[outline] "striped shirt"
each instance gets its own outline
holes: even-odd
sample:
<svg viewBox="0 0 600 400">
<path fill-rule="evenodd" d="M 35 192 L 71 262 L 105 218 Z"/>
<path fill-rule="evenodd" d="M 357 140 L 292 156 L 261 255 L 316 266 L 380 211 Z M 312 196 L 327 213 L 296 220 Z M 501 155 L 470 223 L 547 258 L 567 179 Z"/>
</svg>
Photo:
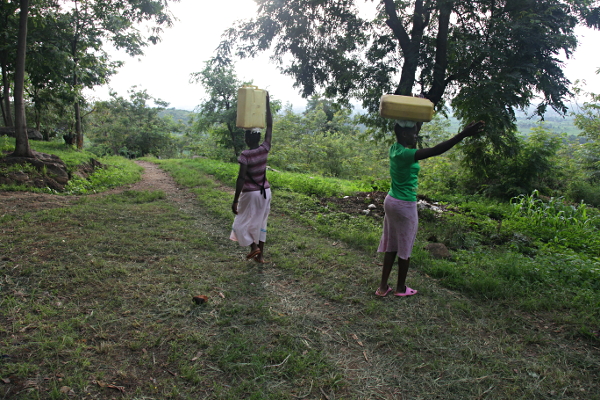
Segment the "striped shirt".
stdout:
<svg viewBox="0 0 600 400">
<path fill-rule="evenodd" d="M 266 170 L 268 153 L 271 147 L 269 142 L 263 142 L 258 148 L 245 150 L 241 154 L 237 160 L 241 164 L 247 165 L 247 173 L 242 191 L 244 192 L 257 191 L 261 189 L 260 186 L 264 183 L 264 189 L 271 187 L 269 183 L 266 179 Z M 248 175 L 250 175 L 254 181 L 253 183 Z"/>
</svg>

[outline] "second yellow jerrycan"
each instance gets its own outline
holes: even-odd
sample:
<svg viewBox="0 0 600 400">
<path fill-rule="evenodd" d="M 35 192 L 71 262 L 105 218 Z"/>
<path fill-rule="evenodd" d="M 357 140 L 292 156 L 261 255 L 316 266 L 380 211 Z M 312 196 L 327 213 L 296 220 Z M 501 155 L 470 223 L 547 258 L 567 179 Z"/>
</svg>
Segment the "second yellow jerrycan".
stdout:
<svg viewBox="0 0 600 400">
<path fill-rule="evenodd" d="M 423 98 L 409 96 L 393 95 L 383 95 L 380 100 L 380 106 L 379 110 L 382 117 L 387 118 L 420 122 L 428 122 L 432 120 L 434 113 L 434 105 L 430 100 Z"/>
<path fill-rule="evenodd" d="M 251 85 L 245 85 L 238 89 L 237 115 L 236 122 L 236 127 L 246 129 L 258 128 L 262 129 L 265 128 L 266 108 L 266 91 L 258 88 L 257 86 Z"/>
</svg>

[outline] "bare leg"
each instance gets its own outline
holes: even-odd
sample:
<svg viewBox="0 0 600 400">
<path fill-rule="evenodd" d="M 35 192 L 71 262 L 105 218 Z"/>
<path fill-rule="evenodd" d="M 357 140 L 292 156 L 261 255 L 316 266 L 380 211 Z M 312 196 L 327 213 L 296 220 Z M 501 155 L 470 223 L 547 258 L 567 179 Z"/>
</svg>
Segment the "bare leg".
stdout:
<svg viewBox="0 0 600 400">
<path fill-rule="evenodd" d="M 260 263 L 263 263 L 264 261 L 264 242 L 260 241 L 259 240 L 258 248 L 259 248 L 261 252 L 255 258 L 256 261 Z"/>
<path fill-rule="evenodd" d="M 388 286 L 388 281 L 396 256 L 397 252 L 385 252 L 384 257 L 382 271 L 382 275 L 380 285 L 378 289 L 380 293 L 386 293 Z"/>
<path fill-rule="evenodd" d="M 257 254 L 257 252 L 260 253 L 260 249 L 255 242 L 250 245 L 250 253 L 245 257 L 248 259 L 254 258 Z"/>
<path fill-rule="evenodd" d="M 410 258 L 406 259 L 406 260 L 399 258 L 398 259 L 398 278 L 396 290 L 397 293 L 403 293 L 406 291 L 405 284 L 406 278 L 410 263 Z"/>
</svg>

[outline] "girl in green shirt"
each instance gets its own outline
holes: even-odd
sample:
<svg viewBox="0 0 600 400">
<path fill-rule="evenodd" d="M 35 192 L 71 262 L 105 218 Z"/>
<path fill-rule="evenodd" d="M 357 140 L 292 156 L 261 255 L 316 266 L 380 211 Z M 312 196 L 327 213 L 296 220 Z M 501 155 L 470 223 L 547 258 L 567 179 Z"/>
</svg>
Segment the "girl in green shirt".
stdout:
<svg viewBox="0 0 600 400">
<path fill-rule="evenodd" d="M 484 121 L 470 123 L 456 136 L 433 147 L 416 150 L 418 135 L 422 124 L 409 121 L 399 121 L 394 128 L 397 142 L 392 145 L 389 152 L 390 164 L 391 187 L 384 202 L 385 213 L 383 231 L 378 251 L 384 253 L 381 282 L 375 294 L 381 297 L 385 296 L 393 290 L 388 281 L 395 259 L 398 258 L 398 279 L 394 296 L 408 296 L 416 294 L 417 290 L 407 287 L 405 282 L 410 262 L 410 258 L 418 227 L 417 200 L 418 175 L 420 167 L 417 161 L 442 154 L 452 148 L 466 137 L 481 133 L 484 127 Z"/>
</svg>

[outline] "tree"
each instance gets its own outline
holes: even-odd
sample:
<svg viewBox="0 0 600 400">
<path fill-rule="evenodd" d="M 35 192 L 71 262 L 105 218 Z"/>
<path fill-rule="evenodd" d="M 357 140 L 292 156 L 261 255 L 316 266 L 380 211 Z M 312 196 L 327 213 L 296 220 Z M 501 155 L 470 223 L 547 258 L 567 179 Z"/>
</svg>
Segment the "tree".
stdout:
<svg viewBox="0 0 600 400">
<path fill-rule="evenodd" d="M 127 53 L 133 56 L 142 54 L 142 48 L 151 43 L 158 43 L 163 26 L 171 27 L 173 19 L 167 8 L 168 2 L 177 0 L 132 0 L 124 2 L 115 0 L 68 0 L 61 2 L 53 0 L 37 0 L 32 4 L 37 19 L 28 45 L 35 49 L 32 53 L 35 57 L 28 61 L 27 69 L 33 100 L 40 103 L 55 98 L 61 102 L 70 101 L 73 107 L 75 132 L 79 149 L 83 146 L 81 110 L 84 100 L 81 93 L 83 88 L 89 88 L 106 83 L 110 77 L 122 63 L 111 61 L 103 47 L 110 42 L 118 49 L 125 49 Z M 14 72 L 14 58 L 12 52 L 15 47 L 14 11 L 10 2 L 4 1 L 0 5 L 0 18 L 7 23 L 1 28 L 0 43 L 0 64 L 3 80 L 3 113 L 6 124 L 10 124 L 10 104 L 9 99 L 10 77 Z M 148 33 L 142 33 L 139 28 L 144 23 L 148 29 Z M 36 104 L 38 114 L 43 106 Z"/>
<path fill-rule="evenodd" d="M 191 78 L 192 82 L 201 83 L 206 90 L 208 98 L 199 105 L 197 109 L 198 115 L 196 119 L 194 129 L 198 133 L 211 129 L 219 137 L 218 142 L 224 147 L 232 149 L 236 160 L 244 147 L 243 130 L 236 127 L 237 97 L 237 89 L 242 86 L 242 82 L 237 79 L 232 66 L 226 67 L 217 66 L 208 61 L 201 72 L 193 73 Z"/>
<path fill-rule="evenodd" d="M 68 19 L 69 51 L 72 68 L 69 74 L 74 96 L 75 130 L 78 148 L 83 148 L 83 136 L 81 120 L 81 104 L 83 99 L 81 93 L 82 87 L 92 87 L 106 82 L 120 64 L 111 63 L 108 56 L 102 47 L 105 41 L 109 41 L 118 49 L 125 49 L 128 54 L 133 56 L 143 54 L 142 50 L 149 42 L 156 43 L 160 40 L 159 35 L 163 26 L 171 27 L 172 23 L 172 18 L 167 8 L 168 2 L 177 0 L 133 0 L 125 2 L 116 0 L 98 0 L 94 1 L 80 0 L 71 0 L 68 7 L 63 10 L 64 14 Z M 144 37 L 137 28 L 137 24 L 150 21 L 156 24 L 152 27 L 148 37 Z"/>
<path fill-rule="evenodd" d="M 580 112 L 575 114 L 575 125 L 583 132 L 579 135 L 585 138 L 583 157 L 583 166 L 589 175 L 589 182 L 597 184 L 600 180 L 600 94 L 588 93 L 590 97 L 590 101 L 584 103 Z"/>
<path fill-rule="evenodd" d="M 14 88 L 15 112 L 15 127 L 16 145 L 12 156 L 17 157 L 34 158 L 33 154 L 29 146 L 25 116 L 25 108 L 23 95 L 24 93 L 25 67 L 27 42 L 27 23 L 29 7 L 29 0 L 20 0 L 20 8 L 19 27 L 17 49 L 17 55 L 15 67 Z"/>
<path fill-rule="evenodd" d="M 13 50 L 18 46 L 16 46 L 18 35 L 18 19 L 15 17 L 18 6 L 17 2 L 2 1 L 0 4 L 0 17 L 3 34 L 0 37 L 0 67 L 2 79 L 2 92 L 0 95 L 0 101 L 4 125 L 8 127 L 14 126 L 11 108 L 10 95 L 10 85 L 11 79 L 10 72 L 14 71 L 14 63 L 16 56 Z"/>
<path fill-rule="evenodd" d="M 94 104 L 94 110 L 89 119 L 89 134 L 94 146 L 89 150 L 102 154 L 120 155 L 132 158 L 151 154 L 157 157 L 172 157 L 178 155 L 176 142 L 171 133 L 180 130 L 180 124 L 175 123 L 171 117 L 160 117 L 159 113 L 169 105 L 165 102 L 154 98 L 148 94 L 146 90 L 139 91 L 134 87 L 128 91 L 129 100 L 112 93 L 110 101 L 102 101 Z M 150 102 L 156 103 L 156 107 L 151 107 Z"/>
<path fill-rule="evenodd" d="M 536 111 L 541 117 L 549 106 L 562 113 L 567 112 L 563 101 L 570 95 L 568 82 L 562 71 L 562 63 L 558 57 L 561 52 L 569 56 L 578 44 L 573 29 L 579 22 L 595 28 L 600 28 L 599 2 L 572 0 L 484 0 L 473 2 L 450 0 L 377 0 L 377 16 L 370 21 L 360 16 L 358 6 L 359 0 L 292 0 L 285 2 L 274 0 L 258 0 L 258 15 L 254 20 L 243 21 L 226 31 L 218 50 L 217 61 L 228 64 L 234 56 L 249 57 L 269 49 L 273 51 L 272 59 L 281 65 L 284 73 L 292 76 L 305 97 L 321 91 L 326 97 L 344 100 L 354 97 L 362 100 L 363 106 L 369 113 L 361 120 L 373 129 L 372 134 L 380 138 L 391 129 L 390 123 L 377 116 L 379 100 L 382 94 L 390 92 L 403 95 L 422 94 L 443 110 L 445 105 L 451 105 L 462 122 L 480 118 L 486 121 L 486 136 L 466 141 L 467 160 L 473 160 L 470 167 L 485 175 L 485 166 L 497 157 L 515 153 L 515 109 L 527 107 L 540 96 Z"/>
</svg>

